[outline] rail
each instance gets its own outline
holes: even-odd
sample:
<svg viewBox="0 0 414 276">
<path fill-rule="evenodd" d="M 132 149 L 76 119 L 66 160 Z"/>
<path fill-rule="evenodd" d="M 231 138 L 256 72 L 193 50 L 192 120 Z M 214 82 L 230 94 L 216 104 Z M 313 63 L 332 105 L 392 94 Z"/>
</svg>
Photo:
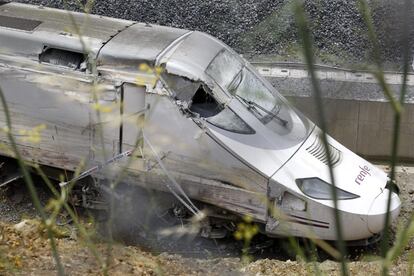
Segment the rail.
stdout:
<svg viewBox="0 0 414 276">
<path fill-rule="evenodd" d="M 316 64 L 317 72 L 317 77 L 320 79 L 336 81 L 358 82 L 365 83 L 377 83 L 376 79 L 372 71 L 366 70 L 358 70 L 333 66 L 318 64 Z M 306 64 L 295 62 L 256 62 L 254 60 L 251 64 L 256 67 L 260 74 L 266 77 L 283 78 L 308 78 L 308 73 L 306 69 Z M 401 72 L 393 71 L 384 71 L 387 83 L 398 85 L 402 84 L 403 75 Z M 414 86 L 414 72 L 409 72 L 407 80 L 407 85 Z"/>
</svg>

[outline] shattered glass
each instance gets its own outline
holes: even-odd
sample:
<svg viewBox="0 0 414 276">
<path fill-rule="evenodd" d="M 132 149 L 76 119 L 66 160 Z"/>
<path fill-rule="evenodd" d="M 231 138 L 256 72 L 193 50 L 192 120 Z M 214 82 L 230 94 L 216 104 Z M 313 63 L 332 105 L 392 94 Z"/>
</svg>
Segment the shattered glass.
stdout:
<svg viewBox="0 0 414 276">
<path fill-rule="evenodd" d="M 163 76 L 162 77 L 174 94 L 175 97 L 180 100 L 187 102 L 191 101 L 191 100 L 200 86 L 200 82 L 195 82 L 188 79 L 187 78 L 169 74 L 163 74 Z"/>
<path fill-rule="evenodd" d="M 219 128 L 229 131 L 242 134 L 253 134 L 256 132 L 249 126 L 237 115 L 233 111 L 228 108 L 224 108 L 220 107 L 212 95 L 204 90 L 206 87 L 202 86 L 200 82 L 195 82 L 183 77 L 168 74 L 164 74 L 162 77 L 174 94 L 175 97 L 180 100 L 191 104 L 189 109 L 193 112 L 198 114 L 202 117 L 207 118 L 207 122 Z M 230 78 L 226 81 L 231 81 L 232 77 Z"/>
</svg>

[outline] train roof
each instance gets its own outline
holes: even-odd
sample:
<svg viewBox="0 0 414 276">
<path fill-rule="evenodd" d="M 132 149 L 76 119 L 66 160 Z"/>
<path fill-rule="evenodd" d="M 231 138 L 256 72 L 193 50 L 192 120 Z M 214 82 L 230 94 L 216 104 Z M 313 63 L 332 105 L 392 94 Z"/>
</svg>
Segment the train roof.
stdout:
<svg viewBox="0 0 414 276">
<path fill-rule="evenodd" d="M 47 48 L 54 48 L 81 53 L 85 53 L 85 49 L 96 58 L 98 65 L 109 66 L 116 64 L 131 65 L 135 66 L 141 62 L 146 62 L 153 65 L 158 55 L 176 40 L 190 32 L 186 30 L 147 24 L 95 15 L 73 12 L 18 3 L 5 3 L 0 1 L 0 54 L 23 56 L 38 60 L 41 53 Z"/>
</svg>

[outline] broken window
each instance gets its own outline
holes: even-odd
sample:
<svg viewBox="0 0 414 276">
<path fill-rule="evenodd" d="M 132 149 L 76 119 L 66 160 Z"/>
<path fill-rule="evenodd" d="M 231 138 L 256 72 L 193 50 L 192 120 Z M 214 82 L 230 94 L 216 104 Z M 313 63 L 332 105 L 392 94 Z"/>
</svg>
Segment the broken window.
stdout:
<svg viewBox="0 0 414 276">
<path fill-rule="evenodd" d="M 162 77 L 167 84 L 176 99 L 187 102 L 190 102 L 196 92 L 200 86 L 199 82 L 192 81 L 186 78 L 168 74 L 163 74 Z"/>
<path fill-rule="evenodd" d="M 207 122 L 219 128 L 229 131 L 241 134 L 254 134 L 255 132 L 251 127 L 246 124 L 243 120 L 230 109 L 219 104 L 214 98 L 211 93 L 207 93 L 205 88 L 202 84 L 193 96 L 189 110 L 200 115 L 200 117 L 206 118 Z"/>
<path fill-rule="evenodd" d="M 220 112 L 222 108 L 218 102 L 214 98 L 209 88 L 201 83 L 197 81 L 192 81 L 188 78 L 176 76 L 175 75 L 163 74 L 163 79 L 167 84 L 173 94 L 174 98 L 181 101 L 187 102 L 190 111 L 198 114 L 202 117 L 207 118 L 215 115 Z"/>
<path fill-rule="evenodd" d="M 63 66 L 71 69 L 85 71 L 86 69 L 86 60 L 84 54 L 70 51 L 52 48 L 48 48 L 39 55 L 39 61 L 42 63 L 48 63 L 54 65 Z"/>
<path fill-rule="evenodd" d="M 209 87 L 200 83 L 186 78 L 168 74 L 163 74 L 162 78 L 167 84 L 175 99 L 186 102 L 191 113 L 202 118 L 205 118 L 208 123 L 222 129 L 233 132 L 243 134 L 253 134 L 256 132 L 249 126 L 237 115 L 233 111 L 219 103 L 214 97 Z"/>
<path fill-rule="evenodd" d="M 201 85 L 196 92 L 193 97 L 191 101 L 190 110 L 195 113 L 199 114 L 202 117 L 206 118 L 211 117 L 217 114 L 223 109 L 214 98 L 211 94 L 206 92 L 206 90 L 203 85 Z"/>
</svg>

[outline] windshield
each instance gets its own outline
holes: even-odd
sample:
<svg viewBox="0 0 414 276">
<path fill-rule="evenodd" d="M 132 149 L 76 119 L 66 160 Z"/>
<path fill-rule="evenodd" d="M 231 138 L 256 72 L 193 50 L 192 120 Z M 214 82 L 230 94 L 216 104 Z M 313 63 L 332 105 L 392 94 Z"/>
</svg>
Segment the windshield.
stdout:
<svg viewBox="0 0 414 276">
<path fill-rule="evenodd" d="M 218 84 L 221 88 L 230 93 L 237 98 L 265 125 L 274 122 L 281 126 L 287 127 L 288 121 L 282 118 L 279 114 L 282 108 L 283 102 L 278 95 L 274 95 L 270 89 L 252 72 L 244 65 L 236 55 L 224 49 L 213 59 L 206 71 Z"/>
<path fill-rule="evenodd" d="M 265 124 L 269 122 L 274 118 L 278 116 L 281 108 L 281 104 L 277 100 L 258 78 L 254 75 L 247 69 L 243 68 L 236 76 L 227 88 L 229 92 L 237 97 L 241 100 L 248 105 L 248 109 L 260 120 Z M 280 119 L 282 122 L 286 122 L 284 120 Z"/>
<path fill-rule="evenodd" d="M 226 88 L 233 80 L 243 67 L 243 65 L 237 57 L 233 54 L 223 49 L 213 60 L 207 68 L 206 73 L 212 77 L 222 89 L 226 89 Z"/>
</svg>

